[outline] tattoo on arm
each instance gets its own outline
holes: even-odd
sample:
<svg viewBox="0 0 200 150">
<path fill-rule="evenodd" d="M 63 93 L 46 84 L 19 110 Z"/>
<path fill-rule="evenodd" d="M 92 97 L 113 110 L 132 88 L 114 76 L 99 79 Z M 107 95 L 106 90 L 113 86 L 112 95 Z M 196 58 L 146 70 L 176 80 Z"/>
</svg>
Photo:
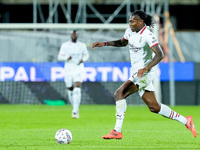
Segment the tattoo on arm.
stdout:
<svg viewBox="0 0 200 150">
<path fill-rule="evenodd" d="M 123 39 L 119 39 L 119 40 L 107 42 L 109 43 L 109 46 L 119 47 L 123 47 L 127 45 L 128 43 L 129 42 Z"/>
</svg>

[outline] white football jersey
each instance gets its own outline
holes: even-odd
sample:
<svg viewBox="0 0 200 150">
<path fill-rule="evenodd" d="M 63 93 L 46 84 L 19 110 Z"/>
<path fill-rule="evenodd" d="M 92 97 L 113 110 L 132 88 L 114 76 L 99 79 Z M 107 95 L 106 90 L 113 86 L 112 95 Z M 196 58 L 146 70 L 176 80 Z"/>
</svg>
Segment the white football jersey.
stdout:
<svg viewBox="0 0 200 150">
<path fill-rule="evenodd" d="M 85 44 L 79 41 L 78 41 L 75 43 L 70 40 L 62 44 L 58 55 L 58 60 L 61 61 L 65 61 L 65 72 L 68 74 L 76 74 L 83 73 L 84 66 L 83 63 L 82 63 L 78 65 L 81 59 L 85 62 L 89 57 L 89 55 Z M 66 60 L 71 56 L 72 58 L 70 60 Z"/>
<path fill-rule="evenodd" d="M 157 39 L 153 33 L 145 26 L 138 32 L 132 32 L 130 27 L 126 29 L 125 33 L 123 37 L 125 40 L 129 40 L 128 41 L 130 51 L 130 55 L 132 70 L 133 75 L 134 73 L 135 75 L 139 68 L 140 69 L 144 68 L 152 59 L 154 55 L 153 51 L 150 49 L 152 47 L 157 44 L 159 44 L 158 40 Z M 147 43 L 150 47 L 150 48 L 144 48 Z"/>
</svg>

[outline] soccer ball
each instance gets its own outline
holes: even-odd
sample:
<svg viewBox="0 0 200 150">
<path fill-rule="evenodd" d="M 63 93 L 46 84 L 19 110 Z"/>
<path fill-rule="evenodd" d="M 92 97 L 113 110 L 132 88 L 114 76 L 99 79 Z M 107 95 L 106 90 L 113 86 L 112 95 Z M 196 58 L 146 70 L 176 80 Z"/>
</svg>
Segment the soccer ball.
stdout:
<svg viewBox="0 0 200 150">
<path fill-rule="evenodd" d="M 72 140 L 72 136 L 71 132 L 67 129 L 61 129 L 57 131 L 55 135 L 55 138 L 58 144 L 70 144 Z"/>
</svg>

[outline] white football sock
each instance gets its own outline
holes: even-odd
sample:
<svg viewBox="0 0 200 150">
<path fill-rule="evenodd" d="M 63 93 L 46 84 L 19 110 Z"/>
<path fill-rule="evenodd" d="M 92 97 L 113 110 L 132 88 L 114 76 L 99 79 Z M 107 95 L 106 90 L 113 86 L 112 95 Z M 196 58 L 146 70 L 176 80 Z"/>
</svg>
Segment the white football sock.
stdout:
<svg viewBox="0 0 200 150">
<path fill-rule="evenodd" d="M 116 122 L 114 130 L 118 131 L 116 132 L 121 132 L 121 130 L 125 114 L 127 106 L 126 101 L 125 99 L 121 100 L 116 101 Z"/>
<path fill-rule="evenodd" d="M 72 90 L 68 90 L 68 98 L 72 106 L 73 106 L 73 91 Z"/>
<path fill-rule="evenodd" d="M 161 109 L 159 113 L 157 114 L 159 114 L 166 117 L 171 119 L 176 120 L 185 125 L 187 124 L 187 119 L 183 116 L 174 111 L 167 106 L 163 104 L 161 104 Z"/>
<path fill-rule="evenodd" d="M 81 88 L 79 87 L 75 87 L 73 90 L 73 108 L 72 112 L 74 113 L 78 113 L 79 111 L 79 107 L 81 100 Z"/>
</svg>

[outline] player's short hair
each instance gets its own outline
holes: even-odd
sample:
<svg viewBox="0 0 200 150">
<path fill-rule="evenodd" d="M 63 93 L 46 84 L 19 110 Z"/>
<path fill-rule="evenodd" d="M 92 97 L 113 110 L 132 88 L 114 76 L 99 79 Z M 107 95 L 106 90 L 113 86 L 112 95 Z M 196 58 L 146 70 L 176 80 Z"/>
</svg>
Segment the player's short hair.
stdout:
<svg viewBox="0 0 200 150">
<path fill-rule="evenodd" d="M 71 34 L 75 32 L 77 35 L 78 33 L 78 31 L 77 30 L 73 30 L 72 29 Z"/>
<path fill-rule="evenodd" d="M 147 26 L 153 27 L 153 17 L 141 10 L 137 10 L 133 12 L 132 15 L 133 16 L 134 15 L 138 15 L 144 22 Z"/>
</svg>

